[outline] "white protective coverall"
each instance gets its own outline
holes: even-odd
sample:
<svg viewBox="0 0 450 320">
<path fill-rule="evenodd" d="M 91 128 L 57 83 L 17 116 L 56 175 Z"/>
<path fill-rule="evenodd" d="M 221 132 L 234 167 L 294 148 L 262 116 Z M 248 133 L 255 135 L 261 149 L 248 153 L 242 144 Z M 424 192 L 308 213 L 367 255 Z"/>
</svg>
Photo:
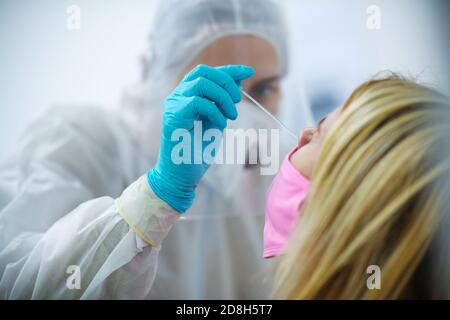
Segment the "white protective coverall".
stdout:
<svg viewBox="0 0 450 320">
<path fill-rule="evenodd" d="M 142 85 L 126 95 L 120 107 L 114 111 L 93 107 L 68 106 L 52 108 L 42 118 L 27 129 L 15 152 L 0 168 L 0 299 L 60 298 L 71 299 L 121 298 L 126 299 L 161 298 L 265 298 L 268 284 L 261 281 L 265 263 L 261 257 L 262 250 L 263 210 L 265 191 L 273 176 L 261 176 L 258 168 L 241 165 L 213 165 L 197 188 L 197 197 L 192 208 L 181 216 L 152 193 L 144 174 L 155 163 L 159 146 L 163 97 L 169 94 L 184 69 L 200 50 L 221 36 L 233 34 L 255 34 L 271 42 L 278 53 L 281 63 L 286 69 L 286 52 L 283 23 L 276 6 L 270 0 L 200 0 L 190 1 L 164 0 L 158 10 Z M 260 117 L 245 113 L 242 109 L 234 127 L 253 127 Z M 176 222 L 161 248 L 161 243 Z"/>
</svg>

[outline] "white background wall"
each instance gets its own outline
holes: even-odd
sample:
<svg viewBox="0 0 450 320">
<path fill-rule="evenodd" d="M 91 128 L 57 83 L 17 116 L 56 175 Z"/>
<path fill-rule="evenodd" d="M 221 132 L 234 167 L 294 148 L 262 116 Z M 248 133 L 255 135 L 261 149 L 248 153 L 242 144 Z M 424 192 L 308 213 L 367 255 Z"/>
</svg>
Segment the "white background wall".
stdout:
<svg viewBox="0 0 450 320">
<path fill-rule="evenodd" d="M 124 88 L 138 80 L 139 74 L 139 55 L 144 49 L 156 2 L 152 0 L 132 0 L 128 1 L 110 0 L 39 0 L 0 0 L 0 159 L 11 151 L 17 138 L 26 125 L 51 105 L 57 103 L 91 103 L 110 106 L 117 102 Z M 380 70 L 389 69 L 402 72 L 412 76 L 421 75 L 420 79 L 446 90 L 450 88 L 448 56 L 449 43 L 448 8 L 444 1 L 412 0 L 380 0 L 376 1 L 354 0 L 339 1 L 327 0 L 284 0 L 291 44 L 291 71 L 286 86 L 286 106 L 283 118 L 293 130 L 299 130 L 300 122 L 294 118 L 304 93 L 312 103 L 329 101 L 330 107 L 342 101 L 356 85 Z M 71 31 L 66 28 L 66 7 L 76 3 L 81 9 L 81 30 Z M 369 30 L 366 26 L 367 6 L 377 4 L 381 10 L 381 30 Z"/>
<path fill-rule="evenodd" d="M 0 157 L 9 152 L 18 136 L 28 122 L 38 116 L 53 103 L 97 103 L 103 105 L 111 105 L 117 102 L 124 87 L 137 81 L 139 74 L 139 59 L 146 46 L 146 42 L 156 1 L 82 0 L 41 0 L 37 1 L 25 0 L 0 0 L 0 133 Z M 81 30 L 71 31 L 66 28 L 66 8 L 74 3 L 81 8 Z"/>
<path fill-rule="evenodd" d="M 332 109 L 337 106 L 332 103 L 341 103 L 358 84 L 366 80 L 382 70 L 390 70 L 414 77 L 450 93 L 450 75 L 448 53 L 450 48 L 449 1 L 403 0 L 348 0 L 344 1 L 322 0 L 289 0 L 284 2 L 288 9 L 286 11 L 290 29 L 290 39 L 293 47 L 292 68 L 295 72 L 295 77 L 302 78 L 310 102 L 313 106 L 317 100 L 329 100 Z M 381 29 L 373 30 L 367 28 L 367 8 L 372 5 L 376 5 L 380 8 Z M 291 127 L 295 126 L 295 117 L 287 116 L 286 120 Z M 288 113 L 292 114 L 295 104 L 289 104 Z"/>
</svg>

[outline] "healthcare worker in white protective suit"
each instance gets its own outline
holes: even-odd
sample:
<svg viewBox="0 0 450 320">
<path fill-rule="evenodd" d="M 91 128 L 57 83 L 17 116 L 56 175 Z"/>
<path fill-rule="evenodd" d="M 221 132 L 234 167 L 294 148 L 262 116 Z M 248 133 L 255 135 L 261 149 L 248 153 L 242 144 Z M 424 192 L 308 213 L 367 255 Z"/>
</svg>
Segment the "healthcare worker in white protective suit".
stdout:
<svg viewBox="0 0 450 320">
<path fill-rule="evenodd" d="M 241 98 L 236 86 L 240 85 L 276 114 L 280 96 L 279 81 L 287 67 L 285 32 L 278 8 L 269 0 L 228 0 L 164 1 L 158 9 L 142 85 L 127 94 L 121 106 L 114 112 L 92 107 L 74 107 L 54 108 L 27 130 L 15 152 L 0 168 L 0 298 L 131 298 L 264 298 L 268 291 L 258 274 L 265 266 L 261 257 L 264 193 L 273 176 L 262 176 L 257 166 L 213 164 L 205 176 L 205 165 L 173 169 L 166 160 L 168 146 L 164 139 L 171 126 L 162 117 L 163 111 L 184 110 L 193 106 L 179 97 L 207 95 L 206 99 L 217 103 L 212 107 L 221 108 L 222 116 L 209 114 L 213 127 L 223 128 L 225 118 L 231 128 L 267 128 L 273 125 L 253 105 L 237 104 Z M 251 65 L 255 71 L 244 66 L 206 67 L 196 68 L 182 81 L 184 74 L 200 63 L 211 65 Z M 207 110 L 196 104 L 194 110 L 201 113 Z M 232 109 L 235 103 L 239 114 L 237 121 Z M 202 115 L 190 113 L 188 117 Z"/>
</svg>

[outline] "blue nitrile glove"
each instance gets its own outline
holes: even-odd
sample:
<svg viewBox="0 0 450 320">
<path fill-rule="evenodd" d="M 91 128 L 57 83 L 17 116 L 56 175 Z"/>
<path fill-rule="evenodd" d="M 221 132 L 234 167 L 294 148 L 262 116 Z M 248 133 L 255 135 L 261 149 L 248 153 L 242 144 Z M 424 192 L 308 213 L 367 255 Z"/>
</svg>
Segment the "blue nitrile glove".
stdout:
<svg viewBox="0 0 450 320">
<path fill-rule="evenodd" d="M 165 99 L 162 124 L 161 141 L 157 165 L 147 173 L 148 182 L 155 194 L 180 213 L 184 212 L 191 206 L 195 196 L 195 188 L 210 165 L 202 159 L 194 164 L 194 156 L 203 150 L 208 143 L 201 143 L 199 148 L 194 146 L 195 139 L 202 141 L 203 132 L 212 128 L 222 131 L 226 127 L 227 119 L 235 120 L 238 116 L 235 104 L 241 101 L 240 84 L 242 80 L 252 76 L 254 72 L 253 68 L 243 65 L 230 65 L 218 67 L 212 67 L 204 65 L 199 65 L 189 72 L 169 97 Z M 192 145 L 189 163 L 179 163 L 179 159 L 172 159 L 172 149 L 181 143 L 179 136 L 172 142 L 172 134 L 177 129 L 182 129 L 190 139 Z M 201 121 L 201 137 L 194 137 L 194 121 Z"/>
</svg>

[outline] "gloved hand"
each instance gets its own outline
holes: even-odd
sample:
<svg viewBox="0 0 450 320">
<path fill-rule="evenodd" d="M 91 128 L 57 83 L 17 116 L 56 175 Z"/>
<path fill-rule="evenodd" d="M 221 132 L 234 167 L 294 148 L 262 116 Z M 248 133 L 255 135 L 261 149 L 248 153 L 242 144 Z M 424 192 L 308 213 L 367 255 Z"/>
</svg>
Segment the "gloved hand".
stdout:
<svg viewBox="0 0 450 320">
<path fill-rule="evenodd" d="M 223 131 L 227 123 L 227 119 L 235 120 L 238 116 L 235 104 L 241 101 L 240 83 L 254 74 L 253 68 L 243 65 L 232 65 L 217 67 L 212 67 L 204 65 L 199 65 L 189 72 L 164 103 L 160 149 L 156 166 L 147 173 L 148 182 L 155 194 L 180 213 L 184 212 L 191 206 L 195 196 L 195 188 L 211 163 L 204 162 L 203 156 L 198 163 L 193 162 L 197 153 L 202 152 L 207 144 L 201 143 L 201 150 L 193 145 L 196 138 L 202 141 L 203 131 L 213 128 Z M 172 133 L 177 129 L 185 129 L 192 145 L 190 159 L 190 163 L 178 163 L 172 159 L 172 150 L 181 140 L 171 141 Z M 202 128 L 201 137 L 194 137 L 194 121 L 201 121 Z"/>
</svg>

